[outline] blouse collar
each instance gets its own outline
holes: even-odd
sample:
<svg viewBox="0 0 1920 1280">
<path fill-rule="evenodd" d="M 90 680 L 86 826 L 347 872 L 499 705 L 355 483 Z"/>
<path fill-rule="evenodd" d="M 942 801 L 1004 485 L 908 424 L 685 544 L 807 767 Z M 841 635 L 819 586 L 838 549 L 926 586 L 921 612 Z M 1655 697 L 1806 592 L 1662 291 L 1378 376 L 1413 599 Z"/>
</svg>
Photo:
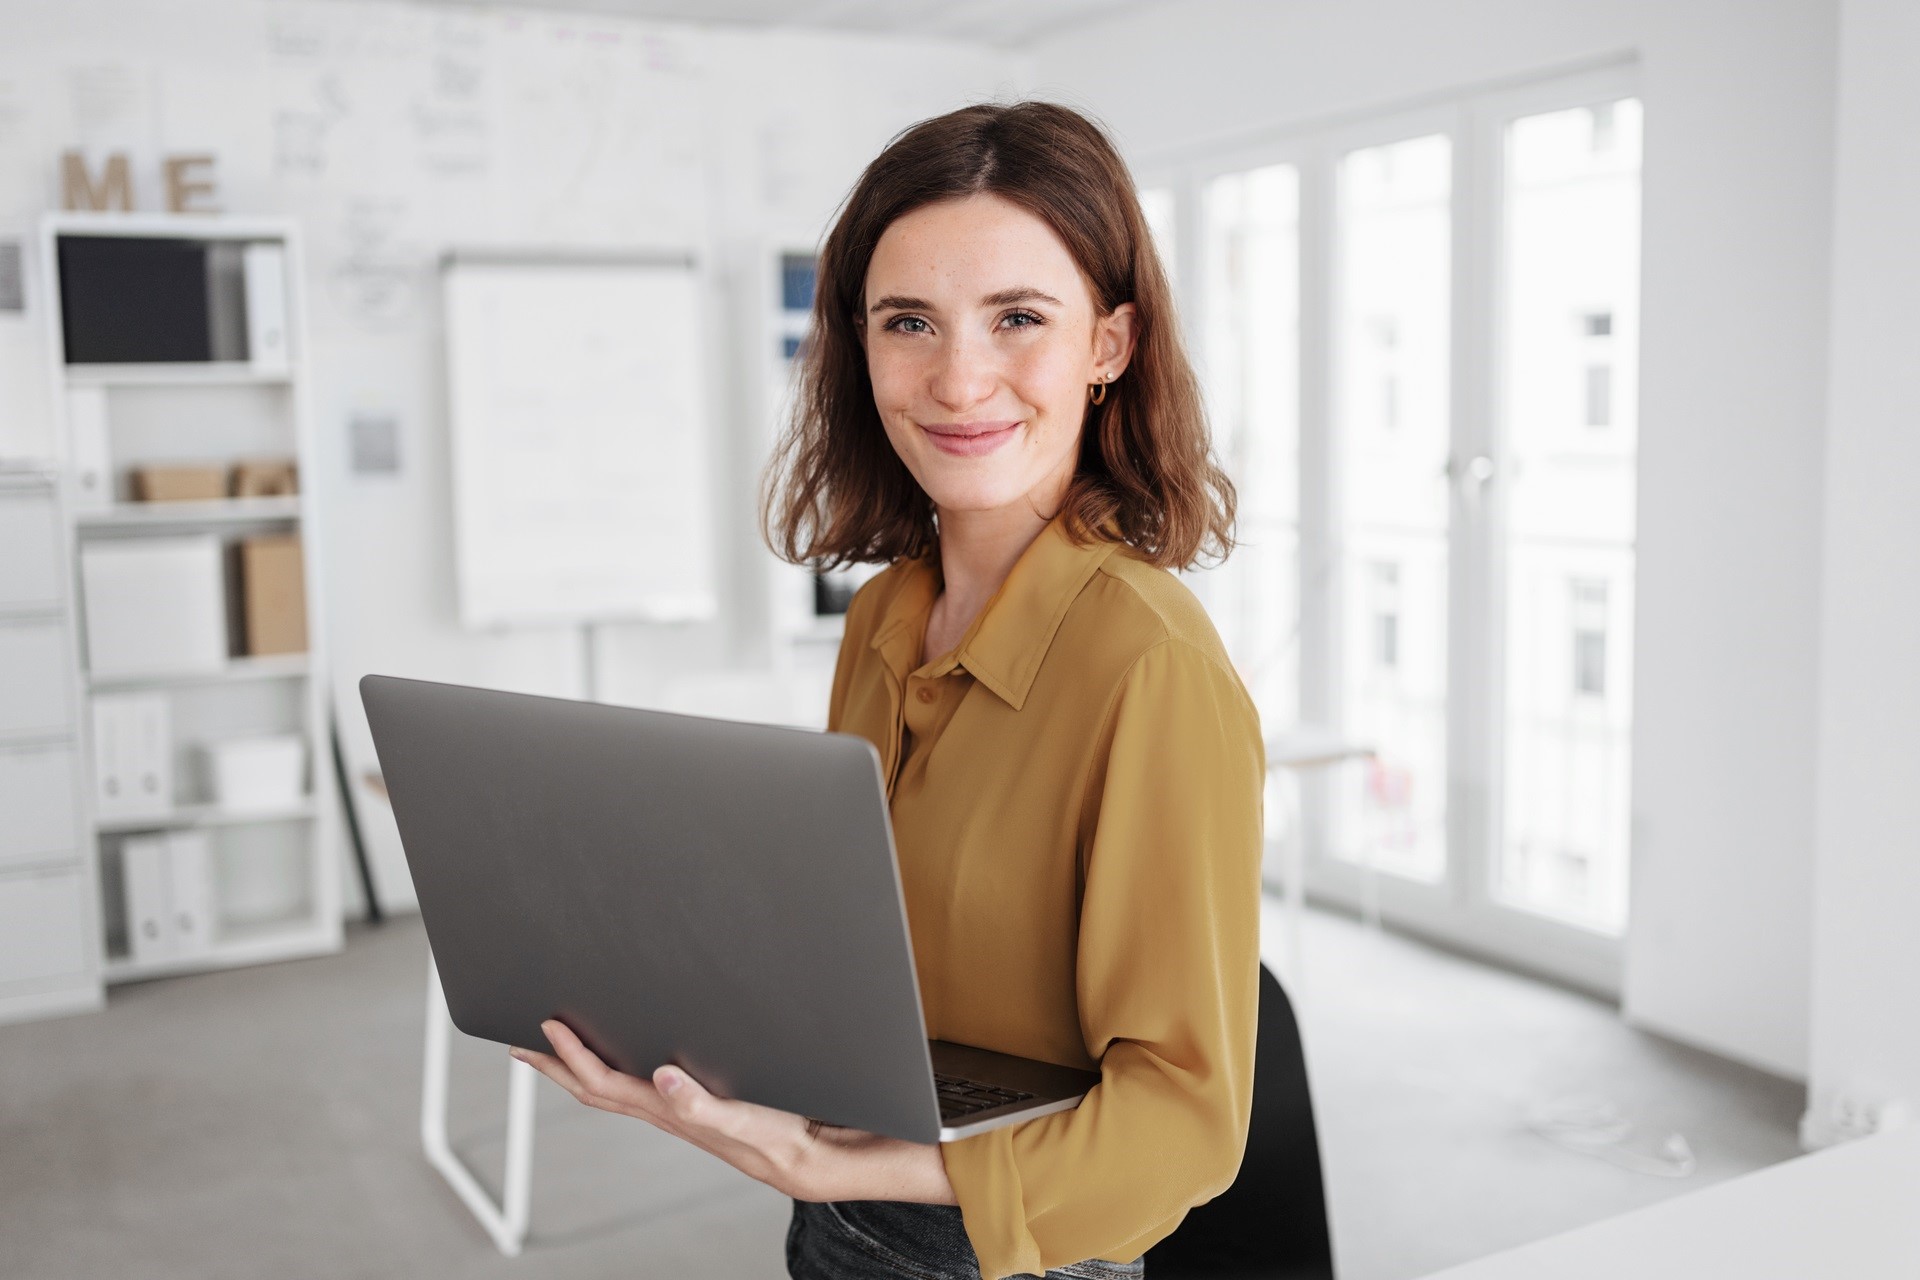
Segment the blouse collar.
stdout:
<svg viewBox="0 0 1920 1280">
<path fill-rule="evenodd" d="M 1077 546 L 1067 533 L 1065 512 L 1051 519 L 1024 552 L 953 651 L 922 667 L 918 658 L 926 620 L 939 589 L 938 550 L 903 565 L 904 581 L 888 602 L 870 643 L 902 682 L 910 672 L 934 678 L 961 666 L 1016 711 L 1022 706 L 1046 654 L 1073 601 L 1102 564 L 1122 544 L 1105 538 Z"/>
</svg>

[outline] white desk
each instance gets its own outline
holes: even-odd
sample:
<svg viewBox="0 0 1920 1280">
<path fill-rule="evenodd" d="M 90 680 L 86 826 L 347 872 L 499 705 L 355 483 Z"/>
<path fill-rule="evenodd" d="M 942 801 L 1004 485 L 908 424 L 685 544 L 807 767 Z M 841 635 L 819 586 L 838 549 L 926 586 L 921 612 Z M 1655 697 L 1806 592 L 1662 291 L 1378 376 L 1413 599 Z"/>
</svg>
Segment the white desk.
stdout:
<svg viewBox="0 0 1920 1280">
<path fill-rule="evenodd" d="M 1280 793 L 1287 810 L 1287 834 L 1279 849 L 1282 887 L 1285 897 L 1288 935 L 1285 941 L 1282 980 L 1296 999 L 1304 984 L 1302 938 L 1305 891 L 1305 860 L 1299 775 L 1307 770 L 1324 768 L 1348 761 L 1370 758 L 1376 753 L 1371 744 L 1344 738 L 1324 727 L 1303 722 L 1268 736 L 1264 746 L 1268 773 L 1284 780 Z"/>
<path fill-rule="evenodd" d="M 1806 1155 L 1649 1207 L 1436 1273 L 1428 1280 L 1700 1280 L 1705 1277 L 1752 1280 L 1909 1280 L 1920 1277 L 1920 1124 Z"/>
</svg>

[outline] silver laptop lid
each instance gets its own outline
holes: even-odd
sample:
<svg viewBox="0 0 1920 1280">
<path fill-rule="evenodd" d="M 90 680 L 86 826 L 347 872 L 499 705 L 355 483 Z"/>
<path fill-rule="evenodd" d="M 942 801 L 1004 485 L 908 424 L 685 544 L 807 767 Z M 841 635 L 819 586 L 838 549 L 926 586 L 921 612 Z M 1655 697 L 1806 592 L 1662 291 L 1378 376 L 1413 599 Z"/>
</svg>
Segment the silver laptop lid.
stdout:
<svg viewBox="0 0 1920 1280">
<path fill-rule="evenodd" d="M 557 1015 L 611 1066 L 642 1077 L 671 1060 L 717 1093 L 911 1141 L 935 1142 L 940 1120 L 877 753 L 866 739 L 370 674 L 359 685 L 454 1025 L 476 1037 L 548 1051 L 538 1023 Z"/>
</svg>

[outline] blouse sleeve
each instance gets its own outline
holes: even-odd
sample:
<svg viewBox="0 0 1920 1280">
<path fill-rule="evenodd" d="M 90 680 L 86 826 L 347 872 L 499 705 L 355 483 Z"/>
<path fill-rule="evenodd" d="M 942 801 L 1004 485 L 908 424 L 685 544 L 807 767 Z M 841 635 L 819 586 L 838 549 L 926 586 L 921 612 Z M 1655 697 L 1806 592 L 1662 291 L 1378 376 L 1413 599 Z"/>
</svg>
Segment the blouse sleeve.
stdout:
<svg viewBox="0 0 1920 1280">
<path fill-rule="evenodd" d="M 1128 1262 L 1173 1232 L 1189 1209 L 1222 1193 L 1235 1179 L 1248 1136 L 1258 997 L 1259 886 L 1265 758 L 1256 711 L 1234 675 L 1187 641 L 1169 638 L 1136 659 L 1109 708 L 1110 745 L 1089 778 L 1077 958 L 1076 988 L 1082 1035 L 1102 1078 L 1076 1108 L 942 1145 L 943 1159 L 985 1280 L 1044 1270 L 1088 1258 Z"/>
</svg>

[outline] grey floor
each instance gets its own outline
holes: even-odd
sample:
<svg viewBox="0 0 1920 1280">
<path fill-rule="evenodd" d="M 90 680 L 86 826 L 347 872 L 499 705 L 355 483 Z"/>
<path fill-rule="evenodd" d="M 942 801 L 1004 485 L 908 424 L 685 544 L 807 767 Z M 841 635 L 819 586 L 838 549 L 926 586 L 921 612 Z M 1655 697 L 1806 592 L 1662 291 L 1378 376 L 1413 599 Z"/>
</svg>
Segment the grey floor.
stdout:
<svg viewBox="0 0 1920 1280">
<path fill-rule="evenodd" d="M 1343 1280 L 1403 1280 L 1624 1212 L 1801 1154 L 1796 1137 L 1805 1088 L 1628 1027 L 1611 1005 L 1363 927 L 1344 917 L 1310 910 L 1304 938 L 1307 965 L 1298 1003 L 1321 1139 L 1338 1273 Z M 1649 1175 L 1554 1147 L 1526 1129 L 1528 1108 L 1581 1098 L 1604 1100 L 1634 1127 L 1627 1148 L 1652 1151 L 1672 1131 L 1684 1135 L 1698 1162 L 1685 1180 Z M 1263 919 L 1263 947 L 1271 958 L 1283 929 L 1280 910 L 1270 903 Z"/>
<path fill-rule="evenodd" d="M 355 928 L 340 956 L 114 988 L 106 1012 L 0 1029 L 0 1274 L 9 1278 L 334 1277 L 779 1277 L 788 1201 L 698 1151 L 636 1122 L 587 1110 L 541 1084 L 531 1240 L 521 1259 L 500 1258 L 418 1153 L 417 1113 L 426 946 L 417 920 L 405 917 L 378 929 Z M 1397 1280 L 1578 1225 L 1798 1154 L 1793 1135 L 1802 1089 L 1625 1028 L 1609 1007 L 1313 911 L 1305 937 L 1309 970 L 1299 998 L 1321 1127 L 1342 1280 Z M 1684 1181 L 1655 1178 L 1553 1148 L 1525 1131 L 1521 1116 L 1529 1102 L 1595 1091 L 1613 1100 L 1651 1136 L 1682 1130 L 1699 1156 L 1699 1171 Z M 504 1050 L 472 1041 L 456 1042 L 452 1126 L 457 1147 L 490 1178 L 503 1157 Z"/>
</svg>

